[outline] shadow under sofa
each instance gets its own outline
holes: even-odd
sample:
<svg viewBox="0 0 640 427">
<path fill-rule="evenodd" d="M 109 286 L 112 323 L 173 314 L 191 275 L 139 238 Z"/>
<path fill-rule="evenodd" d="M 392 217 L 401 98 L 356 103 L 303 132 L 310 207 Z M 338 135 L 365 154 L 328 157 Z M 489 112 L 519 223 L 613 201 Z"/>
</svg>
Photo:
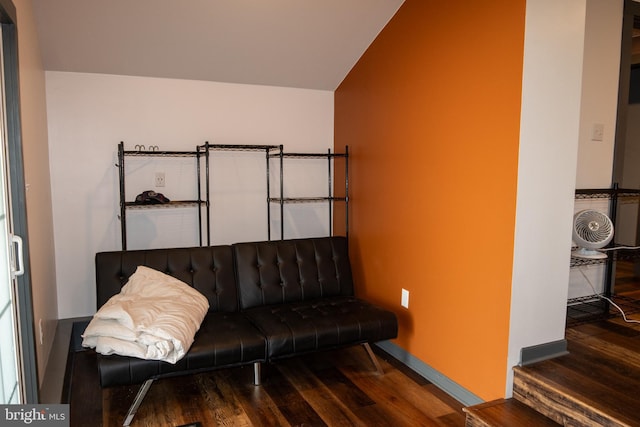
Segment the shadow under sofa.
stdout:
<svg viewBox="0 0 640 427">
<path fill-rule="evenodd" d="M 256 242 L 203 247 L 103 252 L 96 254 L 97 307 L 101 306 L 118 293 L 139 265 L 143 265 L 173 276 L 198 290 L 209 301 L 209 309 L 187 354 L 175 364 L 116 355 L 97 355 L 101 387 L 138 384 L 142 385 L 124 420 L 123 426 L 129 425 L 153 381 L 160 378 L 197 373 L 216 369 L 250 364 L 254 364 L 254 384 L 260 385 L 261 364 L 306 353 L 363 344 L 377 369 L 381 371 L 368 343 L 396 338 L 398 327 L 397 316 L 392 312 L 355 297 L 346 237 L 337 236 L 330 237 Z"/>
</svg>

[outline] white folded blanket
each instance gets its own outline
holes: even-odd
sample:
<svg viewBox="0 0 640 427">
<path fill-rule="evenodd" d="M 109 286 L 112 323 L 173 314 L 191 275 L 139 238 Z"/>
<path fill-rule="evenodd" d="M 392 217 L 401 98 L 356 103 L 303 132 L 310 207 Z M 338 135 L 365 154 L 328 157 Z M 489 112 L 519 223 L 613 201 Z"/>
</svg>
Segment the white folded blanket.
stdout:
<svg viewBox="0 0 640 427">
<path fill-rule="evenodd" d="M 122 288 L 120 293 L 110 298 L 96 313 L 83 334 L 83 346 L 93 348 L 100 354 L 116 354 L 154 360 L 161 360 L 174 364 L 184 356 L 190 347 L 209 307 L 207 299 L 192 287 L 173 277 L 144 266 L 138 266 L 136 271 Z"/>
</svg>

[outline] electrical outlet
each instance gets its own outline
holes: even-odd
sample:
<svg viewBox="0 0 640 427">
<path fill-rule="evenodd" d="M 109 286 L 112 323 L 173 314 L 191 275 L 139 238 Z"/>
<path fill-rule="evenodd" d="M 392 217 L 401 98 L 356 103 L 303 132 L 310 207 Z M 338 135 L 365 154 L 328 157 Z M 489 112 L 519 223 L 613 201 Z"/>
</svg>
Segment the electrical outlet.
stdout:
<svg viewBox="0 0 640 427">
<path fill-rule="evenodd" d="M 163 172 L 156 172 L 155 175 L 155 186 L 158 187 L 164 187 L 165 185 L 165 173 Z"/>
<path fill-rule="evenodd" d="M 597 123 L 593 125 L 592 134 L 592 141 L 603 141 L 604 133 L 604 124 L 598 123 Z"/>
<path fill-rule="evenodd" d="M 401 304 L 402 307 L 408 308 L 409 306 L 409 291 L 405 289 L 402 289 Z"/>
</svg>

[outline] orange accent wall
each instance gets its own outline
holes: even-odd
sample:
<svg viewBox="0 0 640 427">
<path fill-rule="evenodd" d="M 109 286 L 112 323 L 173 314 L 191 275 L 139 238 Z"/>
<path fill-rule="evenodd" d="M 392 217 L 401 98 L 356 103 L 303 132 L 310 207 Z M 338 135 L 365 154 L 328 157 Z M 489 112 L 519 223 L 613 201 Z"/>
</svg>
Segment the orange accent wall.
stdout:
<svg viewBox="0 0 640 427">
<path fill-rule="evenodd" d="M 514 238 L 525 11 L 525 0 L 493 0 L 478 2 L 407 0 L 335 91 L 335 152 L 350 146 L 350 248 L 358 294 L 397 312 L 401 329 L 396 344 L 480 398 L 489 400 L 505 396 Z M 400 306 L 402 287 L 410 291 L 409 310 Z M 344 221 L 336 210 L 336 231 Z"/>
</svg>

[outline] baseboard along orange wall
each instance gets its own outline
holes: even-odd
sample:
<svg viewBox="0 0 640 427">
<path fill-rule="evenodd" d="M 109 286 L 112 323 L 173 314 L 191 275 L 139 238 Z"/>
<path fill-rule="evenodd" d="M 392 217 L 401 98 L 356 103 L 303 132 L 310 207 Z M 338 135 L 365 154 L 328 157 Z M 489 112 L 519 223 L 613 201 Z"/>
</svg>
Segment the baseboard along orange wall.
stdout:
<svg viewBox="0 0 640 427">
<path fill-rule="evenodd" d="M 525 13 L 525 0 L 490 0 L 483 2 L 455 2 L 407 0 L 335 91 L 335 151 L 340 152 L 349 144 L 350 248 L 358 294 L 397 312 L 401 329 L 396 344 L 485 401 L 505 396 L 514 238 Z M 339 234 L 344 223 L 342 211 L 336 209 L 335 226 Z M 409 291 L 409 309 L 400 306 L 402 288 Z"/>
</svg>

